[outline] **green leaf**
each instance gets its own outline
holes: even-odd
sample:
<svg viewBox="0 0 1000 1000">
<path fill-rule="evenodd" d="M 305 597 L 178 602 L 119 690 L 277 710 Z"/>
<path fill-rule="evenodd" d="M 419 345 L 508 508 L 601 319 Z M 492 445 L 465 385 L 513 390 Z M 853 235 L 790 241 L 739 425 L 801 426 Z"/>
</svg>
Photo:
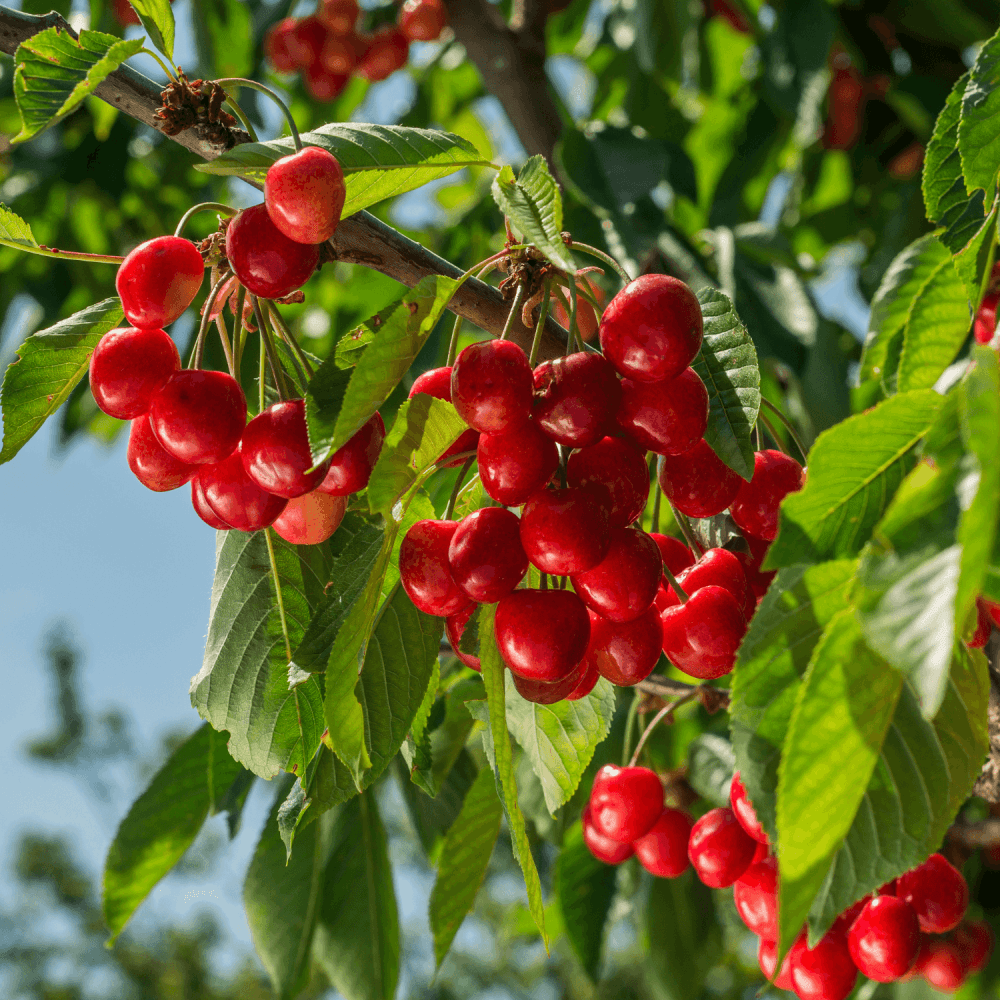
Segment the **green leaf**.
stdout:
<svg viewBox="0 0 1000 1000">
<path fill-rule="evenodd" d="M 461 137 L 437 130 L 370 124 L 335 123 L 301 134 L 303 144 L 320 146 L 334 155 L 340 164 L 345 177 L 346 197 L 342 217 L 347 217 L 368 207 L 469 167 L 490 165 L 471 143 Z M 234 176 L 263 183 L 268 169 L 275 161 L 294 152 L 294 141 L 288 137 L 263 143 L 250 143 L 239 145 L 209 162 L 196 164 L 196 169 L 211 174 Z"/>
<path fill-rule="evenodd" d="M 964 93 L 958 130 L 958 145 L 966 188 L 970 194 L 979 188 L 990 194 L 995 185 L 1000 157 L 1000 93 L 997 86 L 1000 81 L 1000 34 L 996 34 L 983 45 L 970 72 Z"/>
<path fill-rule="evenodd" d="M 29 224 L 23 219 L 4 205 L 0 203 L 0 245 L 8 246 L 18 249 L 37 248 L 38 244 L 34 237 Z"/>
<path fill-rule="evenodd" d="M 118 298 L 109 298 L 93 305 L 26 339 L 18 351 L 18 358 L 7 369 L 0 394 L 4 433 L 0 464 L 10 460 L 62 404 L 87 372 L 91 355 L 102 336 L 120 323 L 125 314 Z M 26 235 L 10 218 L 3 216 L 6 233 L 23 239 Z"/>
<path fill-rule="evenodd" d="M 510 221 L 515 230 L 521 233 L 525 242 L 530 243 L 558 268 L 576 274 L 576 265 L 562 238 L 563 213 L 562 200 L 558 185 L 550 173 L 544 157 L 536 154 L 527 160 L 516 180 L 510 166 L 504 166 L 492 183 L 493 196 L 499 208 Z"/>
<path fill-rule="evenodd" d="M 913 448 L 927 432 L 941 403 L 941 397 L 929 389 L 900 394 L 884 401 L 871 410 L 848 419 L 819 435 L 809 453 L 807 482 L 802 491 L 788 495 L 780 507 L 779 532 L 766 557 L 765 569 L 855 555 L 860 551 L 902 479 L 913 465 Z"/>
<path fill-rule="evenodd" d="M 433 760 L 428 727 L 432 710 L 438 703 L 438 696 L 440 684 L 440 661 L 436 660 L 433 666 L 431 677 L 423 699 L 414 717 L 409 733 L 403 743 L 400 752 L 410 772 L 411 780 L 422 788 L 426 794 L 433 797 L 437 794 L 437 787 L 433 779 Z M 443 711 L 443 702 L 439 707 Z"/>
<path fill-rule="evenodd" d="M 94 91 L 101 82 L 124 62 L 142 48 L 143 39 L 126 40 L 93 30 L 82 30 L 77 41 L 68 32 L 52 27 L 33 35 L 19 45 L 15 54 L 14 95 L 22 120 L 21 132 L 10 141 L 19 142 L 29 139 L 72 110 Z"/>
<path fill-rule="evenodd" d="M 705 439 L 722 461 L 749 482 L 754 473 L 754 450 L 751 436 L 760 406 L 760 375 L 753 343 L 728 297 L 709 285 L 698 291 L 704 323 L 704 341 L 692 365 L 704 383 L 709 393 L 709 420 Z"/>
<path fill-rule="evenodd" d="M 102 901 L 104 918 L 114 941 L 128 920 L 156 884 L 174 867 L 197 836 L 209 812 L 216 812 L 229 790 L 244 772 L 226 750 L 225 739 L 205 723 L 175 750 L 132 806 L 120 825 L 108 852 L 104 871 Z"/>
<path fill-rule="evenodd" d="M 137 13 L 144 28 L 155 47 L 166 56 L 172 62 L 175 31 L 175 23 L 171 3 L 167 0 L 130 0 L 131 5 Z"/>
<path fill-rule="evenodd" d="M 191 8 L 192 19 L 201 75 L 210 79 L 248 75 L 253 70 L 254 42 L 254 30 L 250 9 L 240 0 L 201 0 Z"/>
<path fill-rule="evenodd" d="M 472 909 L 480 887 L 484 879 L 499 831 L 503 810 L 491 771 L 482 770 L 466 794 L 461 811 L 445 837 L 437 877 L 430 896 L 429 915 L 434 944 L 435 963 L 438 968 L 450 948 L 455 936 L 465 917 Z"/>
<path fill-rule="evenodd" d="M 731 743 L 723 737 L 715 734 L 704 733 L 694 739 L 688 748 L 687 761 L 687 781 L 699 795 L 714 806 L 721 807 L 728 807 L 731 780 L 735 769 L 735 757 Z"/>
</svg>

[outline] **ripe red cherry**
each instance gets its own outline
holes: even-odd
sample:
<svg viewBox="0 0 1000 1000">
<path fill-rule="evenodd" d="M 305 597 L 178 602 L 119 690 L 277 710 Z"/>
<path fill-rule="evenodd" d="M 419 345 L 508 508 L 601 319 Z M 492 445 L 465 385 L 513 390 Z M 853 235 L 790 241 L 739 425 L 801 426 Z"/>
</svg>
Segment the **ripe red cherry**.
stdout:
<svg viewBox="0 0 1000 1000">
<path fill-rule="evenodd" d="M 643 767 L 619 767 L 609 764 L 598 770 L 592 786 L 589 802 L 591 819 L 596 831 L 616 842 L 631 843 L 650 832 L 663 810 L 663 788 L 657 775 L 650 769 Z"/>
<path fill-rule="evenodd" d="M 534 418 L 545 433 L 558 443 L 572 447 L 585 447 L 596 444 L 612 429 L 621 396 L 621 385 L 613 368 L 600 354 L 579 352 L 542 363 L 534 370 L 533 379 L 535 393 Z"/>
<path fill-rule="evenodd" d="M 445 624 L 445 631 L 449 642 L 456 657 L 466 666 L 478 672 L 481 671 L 480 658 L 474 654 L 466 653 L 460 650 L 460 642 L 465 629 L 472 616 L 479 609 L 473 604 L 447 617 Z"/>
<path fill-rule="evenodd" d="M 913 968 L 914 972 L 923 976 L 928 983 L 938 990 L 945 992 L 954 992 L 964 983 L 965 973 L 960 948 L 953 940 L 923 936 L 917 958 Z"/>
<path fill-rule="evenodd" d="M 897 882 L 896 895 L 911 905 L 917 915 L 921 929 L 924 933 L 943 934 L 955 928 L 963 918 L 969 902 L 969 890 L 963 875 L 940 854 L 936 853 L 915 869 L 900 876 Z"/>
<path fill-rule="evenodd" d="M 469 608 L 470 602 L 452 578 L 448 560 L 448 549 L 458 522 L 428 519 L 417 522 L 409 529 L 400 547 L 399 558 L 400 579 L 404 589 L 416 607 L 428 614 L 446 617 Z"/>
<path fill-rule="evenodd" d="M 209 526 L 218 530 L 230 530 L 232 526 L 223 521 L 212 509 L 205 496 L 204 489 L 199 476 L 195 474 L 191 480 L 192 505 L 197 515 Z M 195 467 L 199 472 L 201 467 Z"/>
<path fill-rule="evenodd" d="M 744 481 L 737 473 L 727 467 L 718 457 L 703 438 L 688 452 L 678 456 L 665 456 L 660 463 L 659 482 L 664 494 L 672 506 L 689 517 L 700 518 L 710 517 L 720 513 L 731 505 Z"/>
<path fill-rule="evenodd" d="M 752 932 L 765 939 L 776 940 L 778 928 L 777 921 L 777 890 L 778 876 L 777 861 L 771 857 L 751 865 L 734 884 L 733 889 L 736 909 L 744 923 Z"/>
<path fill-rule="evenodd" d="M 653 606 L 633 621 L 623 623 L 611 621 L 590 610 L 591 636 L 585 662 L 614 684 L 621 686 L 632 686 L 649 676 L 658 661 L 662 644 L 662 627 L 657 609 Z"/>
<path fill-rule="evenodd" d="M 519 506 L 525 503 L 548 482 L 558 467 L 558 453 L 555 443 L 541 432 L 534 423 L 530 421 L 503 432 L 481 434 L 477 448 L 479 471 L 484 490 L 489 496 L 508 507 Z"/>
<path fill-rule="evenodd" d="M 285 540 L 295 545 L 313 545 L 322 543 L 331 537 L 340 525 L 346 512 L 348 498 L 332 496 L 314 491 L 290 500 L 283 511 L 273 523 L 274 530 Z"/>
<path fill-rule="evenodd" d="M 133 326 L 142 329 L 160 329 L 175 321 L 189 306 L 199 291 L 204 275 L 204 261 L 193 243 L 180 237 L 163 236 L 140 244 L 125 257 L 117 272 L 116 289 L 121 300 L 126 317 Z"/>
<path fill-rule="evenodd" d="M 742 607 L 747 593 L 746 577 L 742 565 L 736 555 L 725 549 L 716 548 L 708 550 L 690 567 L 676 575 L 681 588 L 690 595 L 707 586 L 719 586 L 729 591 Z M 681 602 L 671 586 L 666 586 L 667 595 L 666 606 L 672 606 Z"/>
<path fill-rule="evenodd" d="M 530 589 L 520 589 L 502 598 L 496 606 L 495 635 L 503 659 L 512 672 L 530 680 L 554 683 L 572 673 L 584 657 L 589 639 L 589 620 L 585 607 L 576 594 L 569 591 Z"/>
<path fill-rule="evenodd" d="M 345 496 L 360 491 L 366 487 L 379 456 L 385 436 L 385 424 L 380 414 L 376 412 L 348 442 L 334 453 L 325 476 L 317 489 L 321 492 L 336 496 Z"/>
<path fill-rule="evenodd" d="M 628 843 L 620 843 L 607 837 L 598 831 L 593 824 L 589 803 L 585 808 L 582 815 L 582 829 L 584 842 L 594 857 L 598 860 L 610 865 L 618 865 L 632 856 L 634 852 L 632 845 Z"/>
<path fill-rule="evenodd" d="M 656 877 L 667 878 L 679 877 L 688 867 L 687 845 L 692 827 L 692 818 L 684 811 L 665 806 L 660 816 L 646 834 L 633 841 L 635 855 L 646 870 Z"/>
<path fill-rule="evenodd" d="M 313 464 L 306 427 L 304 399 L 297 399 L 275 403 L 249 422 L 242 436 L 241 451 L 246 472 L 255 483 L 267 492 L 290 499 L 309 493 L 322 483 L 327 471 L 325 465 L 312 472 L 307 472 Z"/>
<path fill-rule="evenodd" d="M 528 558 L 541 571 L 556 575 L 564 575 L 591 569 L 603 560 L 608 551 L 610 540 L 607 511 L 596 494 L 587 488 L 571 488 L 564 489 L 543 489 L 534 494 L 524 506 L 519 524 L 521 544 Z"/>
<path fill-rule="evenodd" d="M 517 345 L 509 341 L 493 340 L 470 345 L 459 354 L 452 371 L 451 398 L 460 416 L 474 429 L 481 432 L 501 432 L 524 424 L 530 415 L 533 391 L 532 372 L 524 351 Z"/>
<path fill-rule="evenodd" d="M 448 402 L 452 401 L 451 387 L 452 367 L 446 366 L 426 371 L 416 378 L 409 393 L 410 399 L 419 394 L 425 394 Z M 451 456 L 476 450 L 479 438 L 479 433 L 471 429 L 462 433 L 455 443 L 439 457 L 438 464 L 444 467 L 452 467 L 462 465 L 466 459 L 460 458 L 444 461 Z"/>
<path fill-rule="evenodd" d="M 180 357 L 176 346 L 170 336 L 161 329 L 147 329 L 125 328 L 112 330 L 102 336 L 90 359 L 89 373 L 91 390 L 100 409 L 111 416 L 121 419 L 132 419 L 147 412 L 153 397 L 180 368 Z"/>
<path fill-rule="evenodd" d="M 297 19 L 288 17 L 278 22 L 266 33 L 264 41 L 264 56 L 278 73 L 290 73 L 295 71 L 298 67 L 293 46 L 291 42 L 291 35 L 297 24 Z"/>
<path fill-rule="evenodd" d="M 304 285 L 319 264 L 319 247 L 293 241 L 281 232 L 270 218 L 267 207 L 260 204 L 240 211 L 229 223 L 226 235 L 226 254 L 236 276 L 249 291 L 264 298 L 281 298 Z"/>
<path fill-rule="evenodd" d="M 359 6 L 356 0 L 323 0 L 320 6 L 318 16 L 327 26 L 331 32 L 337 35 L 346 35 L 353 31 L 359 15 Z"/>
<path fill-rule="evenodd" d="M 525 678 L 513 672 L 511 674 L 514 685 L 520 695 L 526 700 L 536 704 L 549 705 L 569 698 L 570 694 L 579 686 L 586 672 L 585 664 L 581 662 L 563 678 L 554 682 L 546 682 Z"/>
<path fill-rule="evenodd" d="M 684 605 L 669 607 L 660 615 L 663 628 L 663 650 L 669 660 L 678 668 L 693 677 L 701 679 L 715 679 L 731 672 L 735 662 L 735 656 L 746 630 L 746 625 L 740 605 L 728 590 L 714 586 L 700 588 Z"/>
<path fill-rule="evenodd" d="M 353 37 L 346 35 L 340 36 L 330 33 L 324 42 L 320 59 L 322 66 L 332 74 L 346 76 L 352 73 L 358 58 L 358 48 Z"/>
<path fill-rule="evenodd" d="M 236 529 L 248 532 L 259 530 L 272 524 L 285 508 L 288 500 L 265 492 L 246 475 L 240 452 L 238 449 L 226 459 L 216 464 L 203 467 L 198 473 L 205 498 L 209 506 L 222 521 Z"/>
<path fill-rule="evenodd" d="M 724 888 L 733 884 L 749 868 L 756 850 L 756 842 L 747 835 L 730 809 L 726 808 L 715 808 L 706 813 L 694 824 L 689 841 L 688 852 L 692 864 L 702 882 L 712 888 Z"/>
<path fill-rule="evenodd" d="M 741 780 L 738 770 L 733 776 L 730 787 L 730 806 L 743 828 L 754 840 L 764 845 L 768 845 L 768 837 L 756 814 L 753 806 L 749 799 L 744 785 Z"/>
<path fill-rule="evenodd" d="M 993 620 L 984 606 L 981 598 L 976 598 L 977 617 L 975 630 L 972 636 L 967 642 L 968 647 L 974 649 L 982 649 L 988 641 L 992 632 Z"/>
<path fill-rule="evenodd" d="M 642 447 L 660 454 L 679 455 L 692 449 L 703 436 L 707 427 L 709 407 L 708 393 L 698 374 L 691 368 L 687 368 L 674 379 L 656 382 L 641 382 L 626 378 L 622 380 L 622 399 L 617 416 L 618 426 Z"/>
<path fill-rule="evenodd" d="M 662 559 L 667 568 L 676 576 L 695 562 L 695 557 L 689 548 L 680 540 L 671 536 L 658 533 L 650 532 L 650 536 L 656 543 L 660 550 Z"/>
<path fill-rule="evenodd" d="M 774 976 L 777 963 L 777 948 L 776 941 L 770 941 L 760 938 L 758 946 L 758 961 L 760 969 L 768 980 L 773 982 L 778 989 L 789 991 L 793 990 L 791 972 L 790 954 L 786 955 L 777 977 Z"/>
<path fill-rule="evenodd" d="M 278 230 L 289 239 L 299 244 L 319 244 L 331 238 L 340 219 L 346 195 L 344 176 L 338 160 L 328 151 L 316 146 L 306 146 L 297 152 L 279 159 L 268 168 L 265 179 L 265 205 L 269 218 Z"/>
<path fill-rule="evenodd" d="M 234 452 L 246 425 L 247 406 L 241 387 L 229 374 L 215 371 L 185 370 L 175 374 L 153 399 L 149 412 L 151 426 L 161 445 L 177 458 L 189 464 L 213 464 L 221 461 Z"/>
<path fill-rule="evenodd" d="M 610 527 L 615 528 L 628 526 L 641 515 L 648 499 L 650 482 L 644 454 L 633 444 L 621 438 L 606 437 L 595 444 L 572 452 L 567 463 L 567 480 L 569 486 L 582 486 L 599 487 L 606 491 Z"/>
<path fill-rule="evenodd" d="M 487 507 L 471 513 L 458 523 L 449 545 L 448 558 L 453 579 L 466 596 L 475 602 L 487 604 L 495 603 L 514 589 L 524 576 L 528 567 L 528 560 L 521 546 L 518 516 L 503 508 Z"/>
<path fill-rule="evenodd" d="M 441 0 L 406 0 L 399 13 L 399 27 L 409 41 L 432 41 L 437 39 L 447 22 L 447 13 Z"/>
<path fill-rule="evenodd" d="M 143 485 L 154 491 L 163 492 L 178 488 L 198 472 L 198 466 L 183 462 L 165 450 L 152 432 L 148 415 L 144 414 L 131 422 L 127 452 L 127 461 L 130 469 Z"/>
<path fill-rule="evenodd" d="M 703 322 L 699 302 L 688 286 L 674 277 L 650 273 L 632 281 L 614 297 L 605 310 L 600 323 L 599 336 L 604 355 L 622 375 L 639 381 L 654 382 L 675 377 L 691 364 L 700 349 L 703 336 Z"/>
<path fill-rule="evenodd" d="M 868 902 L 850 928 L 848 942 L 851 958 L 860 971 L 869 978 L 881 982 L 891 982 L 903 976 L 914 964 L 920 944 L 920 928 L 916 913 L 905 900 L 892 896 L 877 896 Z"/>
<path fill-rule="evenodd" d="M 810 950 L 804 933 L 796 942 L 789 953 L 789 962 L 793 987 L 800 1000 L 846 1000 L 854 988 L 857 978 L 857 969 L 852 960 L 848 945 L 846 933 L 841 929 L 833 928 Z"/>
<path fill-rule="evenodd" d="M 978 972 L 985 967 L 989 960 L 993 943 L 993 934 L 989 924 L 984 921 L 971 921 L 962 924 L 955 930 L 954 939 L 959 947 L 964 969 L 967 975 Z"/>
<path fill-rule="evenodd" d="M 306 90 L 314 100 L 325 103 L 333 101 L 344 89 L 350 78 L 347 74 L 334 73 L 319 60 L 306 67 L 303 72 L 303 80 Z"/>
<path fill-rule="evenodd" d="M 592 692 L 600 677 L 599 673 L 594 662 L 591 658 L 585 658 L 582 664 L 583 669 L 579 681 L 570 693 L 566 695 L 566 700 L 575 701 L 587 696 Z"/>
<path fill-rule="evenodd" d="M 385 79 L 406 64 L 409 52 L 409 45 L 405 35 L 395 25 L 385 25 L 377 30 L 368 40 L 366 50 L 356 66 L 356 75 L 371 82 L 377 82 Z"/>
<path fill-rule="evenodd" d="M 992 339 L 996 331 L 998 302 L 1000 304 L 1000 294 L 994 292 L 986 295 L 983 299 L 976 314 L 974 324 L 974 334 L 976 342 L 980 344 L 988 344 Z"/>
<path fill-rule="evenodd" d="M 653 605 L 662 573 L 662 562 L 659 550 L 654 541 L 640 528 L 614 528 L 610 534 L 611 539 L 607 555 L 599 564 L 591 569 L 571 576 L 573 587 L 590 608 L 614 622 L 629 622 L 639 617 Z"/>
<path fill-rule="evenodd" d="M 802 465 L 776 449 L 756 452 L 753 478 L 750 483 L 742 481 L 735 499 L 730 508 L 733 519 L 743 531 L 767 541 L 773 541 L 777 535 L 778 525 L 778 507 L 785 496 L 802 488 L 804 480 Z"/>
<path fill-rule="evenodd" d="M 288 38 L 288 48 L 298 67 L 307 69 L 318 64 L 320 60 L 322 49 L 328 34 L 328 29 L 325 23 L 319 18 L 315 16 L 309 16 L 298 19 Z"/>
</svg>

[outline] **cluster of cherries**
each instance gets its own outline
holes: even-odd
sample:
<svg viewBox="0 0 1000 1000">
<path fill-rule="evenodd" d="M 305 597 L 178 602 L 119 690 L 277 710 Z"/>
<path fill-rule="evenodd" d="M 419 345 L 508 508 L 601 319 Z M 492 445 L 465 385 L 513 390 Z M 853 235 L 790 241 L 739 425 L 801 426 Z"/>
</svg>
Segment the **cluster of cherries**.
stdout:
<svg viewBox="0 0 1000 1000">
<path fill-rule="evenodd" d="M 939 990 L 953 991 L 988 962 L 993 940 L 988 923 L 964 921 L 970 893 L 964 878 L 941 854 L 933 854 L 926 862 L 849 907 L 811 950 L 804 929 L 777 970 L 777 862 L 737 771 L 730 785 L 730 808 L 713 808 L 695 822 L 685 810 L 665 806 L 662 784 L 652 769 L 606 765 L 597 772 L 582 818 L 583 837 L 593 856 L 604 863 L 618 865 L 634 855 L 654 877 L 675 878 L 692 866 L 703 883 L 712 888 L 733 888 L 734 905 L 746 926 L 759 937 L 758 960 L 763 974 L 780 989 L 793 991 L 803 1000 L 844 1000 L 853 991 L 859 972 L 878 982 L 891 982 L 920 975 Z"/>
</svg>

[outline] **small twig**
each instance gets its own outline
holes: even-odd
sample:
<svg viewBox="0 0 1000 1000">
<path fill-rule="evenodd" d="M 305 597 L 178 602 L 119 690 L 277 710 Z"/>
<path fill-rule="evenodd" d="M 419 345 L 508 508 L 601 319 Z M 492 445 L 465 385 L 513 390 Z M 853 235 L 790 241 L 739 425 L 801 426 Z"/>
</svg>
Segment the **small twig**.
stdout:
<svg viewBox="0 0 1000 1000">
<path fill-rule="evenodd" d="M 652 674 L 636 685 L 636 689 L 644 693 L 664 699 L 677 697 L 691 691 L 698 691 L 698 697 L 710 713 L 728 708 L 730 695 L 727 689 L 710 687 L 702 685 L 695 686 L 671 679 L 658 674 Z"/>
<path fill-rule="evenodd" d="M 780 422 L 784 425 L 801 456 L 804 463 L 807 458 L 807 452 L 803 444 L 799 438 L 791 422 L 783 412 L 766 398 L 762 396 L 761 401 L 766 407 L 776 415 Z"/>
<path fill-rule="evenodd" d="M 947 840 L 970 849 L 985 848 L 1000 845 L 1000 817 L 992 817 L 976 822 L 967 822 L 959 821 L 952 825 L 947 834 Z"/>
</svg>

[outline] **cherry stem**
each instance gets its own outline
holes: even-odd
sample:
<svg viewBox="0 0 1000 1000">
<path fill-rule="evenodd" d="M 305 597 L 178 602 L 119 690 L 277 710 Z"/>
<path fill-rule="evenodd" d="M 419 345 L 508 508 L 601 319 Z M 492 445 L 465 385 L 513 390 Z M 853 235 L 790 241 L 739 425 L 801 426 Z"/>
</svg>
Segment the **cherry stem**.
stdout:
<svg viewBox="0 0 1000 1000">
<path fill-rule="evenodd" d="M 602 251 L 589 245 L 574 241 L 570 241 L 569 246 L 572 249 L 578 249 L 603 261 L 615 270 L 625 283 L 628 284 L 633 280 L 624 269 L 614 258 Z"/>
<path fill-rule="evenodd" d="M 566 350 L 563 356 L 567 356 L 574 352 L 574 347 L 578 341 L 582 345 L 582 340 L 576 327 L 575 301 L 568 301 L 560 286 L 556 285 L 553 290 L 553 294 L 557 297 L 560 303 L 566 311 L 569 318 L 569 328 L 567 337 Z M 574 339 L 574 329 L 577 335 Z"/>
<path fill-rule="evenodd" d="M 463 320 L 463 316 L 456 312 L 453 326 L 450 338 L 446 360 L 446 366 L 453 366 L 457 355 L 457 350 L 459 333 Z"/>
<path fill-rule="evenodd" d="M 220 276 L 212 287 L 203 307 L 199 328 L 192 355 L 192 360 L 189 367 L 199 369 L 202 363 L 205 342 L 208 326 L 211 320 L 211 313 L 222 287 L 231 276 L 231 272 L 227 269 Z"/>
<path fill-rule="evenodd" d="M 638 690 L 634 690 L 632 700 L 629 707 L 624 730 L 622 759 L 622 766 L 626 766 L 631 754 L 631 741 L 632 731 L 636 722 L 639 705 L 642 700 L 641 694 Z"/>
<path fill-rule="evenodd" d="M 754 429 L 754 445 L 755 451 L 761 451 L 761 437 L 758 423 L 755 420 Z"/>
<path fill-rule="evenodd" d="M 697 697 L 700 690 L 700 685 L 683 694 L 666 704 L 657 713 L 646 727 L 639 740 L 628 765 L 631 767 L 635 765 L 640 753 L 649 737 L 661 720 L 683 704 Z"/>
<path fill-rule="evenodd" d="M 302 142 L 295 121 L 288 107 L 274 91 L 252 79 L 236 77 L 230 78 L 220 78 L 213 82 L 223 86 L 231 84 L 248 87 L 256 90 L 270 97 L 281 109 L 288 122 L 296 153 L 302 150 Z M 227 97 L 231 96 L 227 92 Z"/>
<path fill-rule="evenodd" d="M 550 279 L 546 279 L 543 285 L 543 297 L 539 309 L 539 315 L 529 355 L 529 367 L 534 368 L 537 361 L 543 331 L 548 317 L 550 302 Z"/>
<path fill-rule="evenodd" d="M 521 304 L 524 294 L 524 285 L 518 284 L 512 304 L 512 305 L 500 337 L 501 341 L 506 340 L 512 327 L 514 318 L 520 309 Z"/>
<path fill-rule="evenodd" d="M 240 105 L 233 97 L 227 95 L 227 100 L 223 103 L 229 106 L 235 115 L 239 120 L 250 137 L 253 142 L 259 141 L 255 130 L 252 124 Z"/>
<path fill-rule="evenodd" d="M 271 571 L 274 580 L 275 594 L 286 652 L 286 659 L 289 663 L 292 658 L 292 653 L 282 591 L 270 528 L 264 528 L 268 551 Z"/>
<path fill-rule="evenodd" d="M 224 317 L 221 310 L 216 318 L 215 323 L 217 328 L 229 371 L 233 378 L 238 380 L 238 377 L 235 366 L 235 360 Z"/>
<path fill-rule="evenodd" d="M 783 453 L 787 454 L 787 448 L 783 443 L 774 426 L 766 417 L 759 413 L 757 421 L 763 425 L 774 446 Z"/>
<path fill-rule="evenodd" d="M 475 457 L 474 455 L 470 455 L 461 468 L 459 472 L 453 489 L 442 517 L 443 520 L 451 520 L 454 512 L 455 505 L 466 475 L 471 467 Z"/>
<path fill-rule="evenodd" d="M 260 339 L 259 364 L 259 402 L 258 413 L 263 413 L 265 406 L 265 381 L 267 366 L 266 350 L 263 336 Z"/>
<path fill-rule="evenodd" d="M 176 82 L 177 78 L 171 69 L 159 56 L 156 52 L 146 47 L 142 47 L 137 54 L 144 54 L 149 56 L 157 62 L 167 75 L 170 80 Z"/>
<path fill-rule="evenodd" d="M 310 381 L 314 373 L 314 369 L 304 351 L 298 343 L 281 315 L 274 302 L 268 300 L 267 307 L 269 315 L 281 337 L 289 347 L 307 376 L 306 381 Z"/>
<path fill-rule="evenodd" d="M 807 459 L 807 453 L 790 420 L 778 407 L 762 396 L 761 401 L 778 419 L 785 426 L 804 463 Z"/>
<path fill-rule="evenodd" d="M 173 236 L 180 237 L 188 221 L 196 214 L 202 211 L 213 210 L 228 217 L 235 215 L 237 210 L 223 204 L 214 202 L 204 202 L 196 205 L 190 208 L 181 218 L 176 227 Z"/>
<path fill-rule="evenodd" d="M 117 255 L 100 255 L 74 251 L 66 251 L 56 248 L 51 248 L 44 245 L 34 246 L 12 240 L 0 238 L 0 245 L 37 255 L 59 259 L 79 260 L 91 263 L 110 263 L 120 265 L 125 258 Z"/>
<path fill-rule="evenodd" d="M 243 353 L 247 334 L 247 330 L 244 321 L 244 311 L 246 291 L 245 286 L 239 283 L 238 288 L 234 320 L 235 324 L 234 333 L 234 348 L 236 375 L 238 380 L 241 368 Z"/>
<path fill-rule="evenodd" d="M 548 590 L 548 574 L 543 571 L 540 575 L 540 590 Z"/>
<path fill-rule="evenodd" d="M 689 595 L 683 589 L 664 560 L 662 563 L 662 570 L 663 574 L 666 578 L 682 604 L 687 602 Z"/>
<path fill-rule="evenodd" d="M 261 307 L 259 298 L 255 296 L 253 300 L 254 309 L 256 314 L 262 341 L 279 399 L 283 401 L 289 398 L 289 392 L 275 347 L 273 335 L 264 312 Z"/>
<path fill-rule="evenodd" d="M 663 456 L 657 456 L 657 473 L 655 477 L 654 495 L 654 499 L 651 524 L 651 529 L 653 533 L 659 533 L 660 516 L 662 497 L 662 489 L 659 484 L 659 472 L 663 462 Z"/>
</svg>

